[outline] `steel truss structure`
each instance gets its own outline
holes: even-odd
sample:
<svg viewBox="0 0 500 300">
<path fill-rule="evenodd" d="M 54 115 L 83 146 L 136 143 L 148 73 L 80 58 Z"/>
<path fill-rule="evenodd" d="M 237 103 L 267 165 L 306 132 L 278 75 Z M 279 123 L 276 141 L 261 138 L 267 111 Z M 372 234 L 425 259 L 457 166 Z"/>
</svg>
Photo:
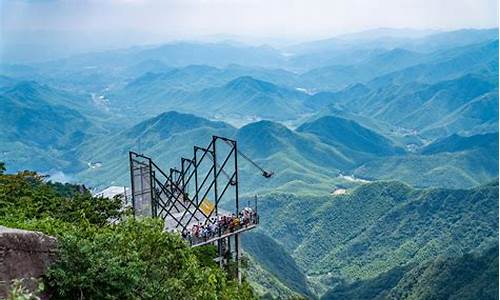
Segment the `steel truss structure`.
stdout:
<svg viewBox="0 0 500 300">
<path fill-rule="evenodd" d="M 193 146 L 193 156 L 189 158 L 181 157 L 179 168 L 170 168 L 168 172 L 164 172 L 151 158 L 134 152 L 129 152 L 132 200 L 134 215 L 162 218 L 165 222 L 166 231 L 188 232 L 195 223 L 205 225 L 216 222 L 220 216 L 229 214 L 219 209 L 219 205 L 224 196 L 234 198 L 235 207 L 233 213 L 236 217 L 240 213 L 238 167 L 238 150 L 236 141 L 228 138 L 213 135 L 208 147 Z M 193 247 L 209 243 L 217 243 L 219 252 L 219 261 L 222 266 L 227 253 L 231 254 L 231 237 L 234 237 L 234 250 L 239 267 L 240 253 L 239 233 L 254 228 L 259 221 L 254 222 L 245 227 L 229 233 L 219 231 L 217 235 L 207 240 L 191 242 Z M 234 193 L 230 195 L 229 189 Z M 238 278 L 240 276 L 238 266 Z"/>
</svg>

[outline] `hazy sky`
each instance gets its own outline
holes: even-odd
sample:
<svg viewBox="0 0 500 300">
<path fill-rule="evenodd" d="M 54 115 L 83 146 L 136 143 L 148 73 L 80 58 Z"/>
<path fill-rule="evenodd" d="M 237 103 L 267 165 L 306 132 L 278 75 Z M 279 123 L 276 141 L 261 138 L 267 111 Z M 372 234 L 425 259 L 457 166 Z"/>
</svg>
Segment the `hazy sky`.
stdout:
<svg viewBox="0 0 500 300">
<path fill-rule="evenodd" d="M 327 36 L 340 33 L 379 27 L 398 27 L 448 29 L 468 27 L 496 27 L 498 20 L 498 5 L 496 0 L 346 0 L 339 1 L 315 0 L 292 1 L 280 0 L 167 0 L 160 1 L 146 0 L 51 0 L 1 0 L 2 26 L 5 30 L 17 29 L 94 31 L 99 30 L 116 31 L 131 30 L 180 38 L 223 33 L 239 35 L 270 36 L 282 36 L 304 38 L 311 36 Z"/>
<path fill-rule="evenodd" d="M 157 43 L 174 39 L 193 39 L 215 35 L 258 37 L 301 40 L 330 37 L 338 34 L 383 27 L 434 29 L 481 28 L 498 26 L 498 4 L 496 0 L 346 0 L 339 1 L 317 0 L 288 1 L 282 0 L 92 0 L 0 0 L 1 20 L 1 42 L 6 44 L 22 42 L 53 43 L 80 38 L 82 44 L 94 45 L 117 46 L 138 43 Z"/>
</svg>

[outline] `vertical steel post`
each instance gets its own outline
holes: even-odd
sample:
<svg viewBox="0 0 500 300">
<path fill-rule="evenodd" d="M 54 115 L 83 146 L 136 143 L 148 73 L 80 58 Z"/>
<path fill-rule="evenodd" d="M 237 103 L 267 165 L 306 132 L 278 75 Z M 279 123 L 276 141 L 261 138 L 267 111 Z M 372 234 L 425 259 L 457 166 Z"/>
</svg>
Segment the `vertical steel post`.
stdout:
<svg viewBox="0 0 500 300">
<path fill-rule="evenodd" d="M 173 195 L 174 191 L 174 188 L 173 184 L 174 180 L 173 175 L 173 168 L 170 168 L 169 178 L 170 180 L 170 191 Z"/>
<path fill-rule="evenodd" d="M 256 194 L 254 197 L 255 204 L 254 202 L 255 213 L 256 217 L 258 213 L 257 209 L 258 197 Z"/>
<path fill-rule="evenodd" d="M 239 185 L 238 172 L 238 168 L 237 155 L 238 157 L 237 142 L 233 141 L 234 152 L 235 172 L 235 190 L 236 212 L 236 216 L 239 217 Z M 241 260 L 240 253 L 240 244 L 239 233 L 235 235 L 235 241 L 236 263 L 236 269 L 238 281 L 241 285 L 241 273 L 240 266 L 241 268 L 240 261 Z"/>
<path fill-rule="evenodd" d="M 154 216 L 154 192 L 153 181 L 154 173 L 152 169 L 152 166 L 151 159 L 148 159 L 149 165 L 149 179 L 150 197 L 151 215 Z"/>
<path fill-rule="evenodd" d="M 133 210 L 133 214 L 135 218 L 135 199 L 134 194 L 135 190 L 134 183 L 134 174 L 133 159 L 132 157 L 133 153 L 129 152 L 130 169 L 131 179 L 131 198 Z"/>
<path fill-rule="evenodd" d="M 160 200 L 161 199 L 156 199 L 156 183 L 154 179 L 155 177 L 155 172 L 154 170 L 150 170 L 151 174 L 152 174 L 151 181 L 151 186 L 152 194 L 154 198 L 151 199 L 152 212 L 152 216 L 154 217 L 158 217 L 157 212 L 158 203 Z"/>
<path fill-rule="evenodd" d="M 181 179 L 182 185 L 183 198 L 184 200 L 184 196 L 186 192 L 185 187 L 185 169 L 184 165 L 185 159 L 183 158 L 181 158 L 181 177 L 182 175 Z"/>
<path fill-rule="evenodd" d="M 213 166 L 214 186 L 215 216 L 217 219 L 218 215 L 218 204 L 217 206 L 218 200 L 217 179 L 217 162 L 216 147 L 216 143 L 217 139 L 216 136 L 212 136 Z M 219 239 L 218 245 L 218 249 L 219 257 L 220 258 L 219 263 L 220 267 L 224 266 L 223 265 L 223 246 L 222 239 Z M 220 236 L 220 229 L 219 231 L 219 238 Z"/>
<path fill-rule="evenodd" d="M 218 199 L 217 180 L 217 164 L 216 145 L 216 141 L 217 139 L 214 135 L 213 138 L 212 148 L 213 152 L 213 166 L 214 186 L 214 203 L 216 204 L 218 203 Z M 215 214 L 217 217 L 218 213 L 218 205 L 215 205 Z"/>
<path fill-rule="evenodd" d="M 194 168 L 195 186 L 195 202 L 197 206 L 199 205 L 198 184 L 198 170 L 197 153 L 197 149 L 195 145 L 194 150 L 194 157 L 193 161 L 195 169 Z"/>
</svg>

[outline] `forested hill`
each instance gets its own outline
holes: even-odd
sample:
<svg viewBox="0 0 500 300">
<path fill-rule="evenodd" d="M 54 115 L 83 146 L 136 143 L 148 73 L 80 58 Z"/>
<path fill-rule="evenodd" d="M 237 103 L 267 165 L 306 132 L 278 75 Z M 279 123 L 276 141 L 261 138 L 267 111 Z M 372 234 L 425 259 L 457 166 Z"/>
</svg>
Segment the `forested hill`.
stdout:
<svg viewBox="0 0 500 300">
<path fill-rule="evenodd" d="M 413 274 L 426 277 L 430 271 L 421 271 L 412 267 L 426 268 L 433 271 L 437 268 L 427 265 L 439 256 L 449 260 L 444 265 L 454 266 L 454 261 L 465 261 L 459 257 L 475 252 L 474 257 L 481 256 L 483 252 L 498 245 L 498 181 L 471 189 L 414 189 L 407 185 L 396 182 L 379 182 L 366 184 L 345 195 L 319 197 L 278 194 L 266 196 L 260 203 L 259 209 L 262 213 L 262 230 L 278 241 L 295 260 L 301 269 L 308 275 L 313 286 L 319 285 L 332 290 L 331 296 L 345 288 L 345 284 L 353 284 L 349 289 L 359 286 L 364 289 L 369 289 L 371 284 L 382 284 L 378 280 L 387 285 L 382 290 L 390 290 L 397 285 L 392 286 L 388 278 L 412 270 L 400 285 L 407 284 Z M 447 279 L 451 276 L 435 274 Z M 492 277 L 490 283 L 496 281 Z M 485 268 L 492 268 L 488 264 Z"/>
<path fill-rule="evenodd" d="M 467 254 L 460 256 L 442 256 L 421 265 L 410 265 L 402 267 L 397 267 L 374 278 L 352 283 L 341 283 L 335 288 L 326 293 L 321 300 L 333 299 L 422 299 L 498 299 L 499 290 L 498 285 L 498 244 L 483 252 Z"/>
</svg>

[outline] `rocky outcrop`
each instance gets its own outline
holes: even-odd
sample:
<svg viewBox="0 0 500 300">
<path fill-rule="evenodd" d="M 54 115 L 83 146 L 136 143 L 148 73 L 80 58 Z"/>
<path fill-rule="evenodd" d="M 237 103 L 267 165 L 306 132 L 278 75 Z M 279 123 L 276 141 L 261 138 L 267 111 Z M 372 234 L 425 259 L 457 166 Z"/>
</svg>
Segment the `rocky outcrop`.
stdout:
<svg viewBox="0 0 500 300">
<path fill-rule="evenodd" d="M 40 278 L 44 273 L 48 267 L 56 258 L 56 238 L 37 232 L 14 229 L 0 226 L 0 299 L 6 298 L 10 283 L 15 279 L 24 279 L 23 283 L 28 289 L 32 290 L 36 288 L 36 284 L 33 278 Z"/>
</svg>

